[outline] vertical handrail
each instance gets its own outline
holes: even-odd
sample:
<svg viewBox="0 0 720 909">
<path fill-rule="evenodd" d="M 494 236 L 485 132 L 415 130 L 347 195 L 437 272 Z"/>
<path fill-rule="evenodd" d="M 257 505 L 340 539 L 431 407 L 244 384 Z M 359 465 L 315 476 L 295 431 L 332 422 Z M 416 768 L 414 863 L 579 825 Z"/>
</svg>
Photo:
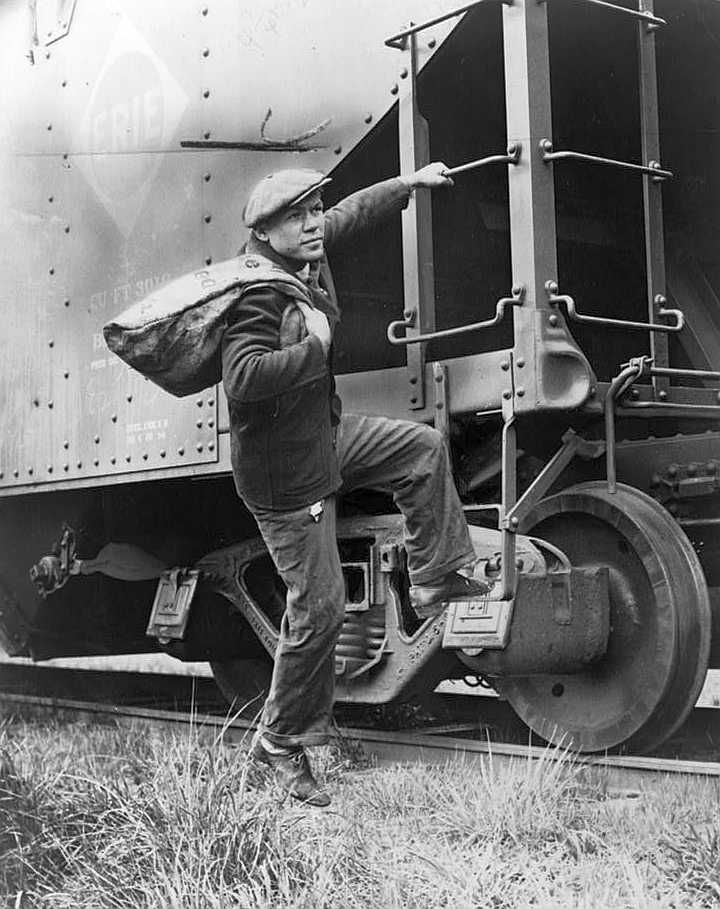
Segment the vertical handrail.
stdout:
<svg viewBox="0 0 720 909">
<path fill-rule="evenodd" d="M 416 188 L 402 214 L 403 279 L 404 289 L 404 315 L 410 326 L 407 330 L 409 335 L 431 332 L 435 330 L 435 303 L 431 200 L 429 188 Z M 419 109 L 417 95 L 418 50 L 417 37 L 413 32 L 408 39 L 410 57 L 408 89 L 399 102 L 398 123 L 401 173 L 412 173 L 429 163 L 429 127 Z M 416 344 L 407 348 L 408 398 L 410 411 L 424 409 L 426 399 L 425 378 L 426 349 L 424 344 Z"/>
<path fill-rule="evenodd" d="M 661 309 L 666 307 L 666 276 L 664 246 L 664 233 L 661 185 L 644 176 L 643 181 L 643 198 L 647 291 L 647 309 L 650 322 L 656 322 Z M 638 24 L 638 55 L 642 158 L 647 161 L 661 161 L 660 154 L 655 30 L 649 29 L 642 22 Z M 650 340 L 650 354 L 656 366 L 665 367 L 669 365 L 669 344 L 666 336 L 652 334 Z M 666 397 L 669 386 L 669 378 L 653 374 L 652 381 L 656 396 Z M 654 12 L 654 0 L 638 0 L 638 6 L 641 13 L 652 16 Z"/>
</svg>

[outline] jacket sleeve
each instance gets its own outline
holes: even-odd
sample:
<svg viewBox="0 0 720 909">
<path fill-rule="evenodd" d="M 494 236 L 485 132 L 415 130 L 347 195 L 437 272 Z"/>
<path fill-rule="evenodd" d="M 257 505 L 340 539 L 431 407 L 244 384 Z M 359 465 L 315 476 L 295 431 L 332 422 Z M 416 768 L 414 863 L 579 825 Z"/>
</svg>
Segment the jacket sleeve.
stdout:
<svg viewBox="0 0 720 909">
<path fill-rule="evenodd" d="M 298 343 L 281 349 L 279 337 L 282 314 L 290 301 L 271 287 L 249 291 L 243 296 L 233 313 L 232 324 L 225 330 L 222 341 L 222 367 L 223 383 L 227 397 L 234 402 L 247 404 L 264 401 L 296 389 L 325 376 L 328 369 L 322 345 L 317 336 L 309 335 Z"/>
<path fill-rule="evenodd" d="M 359 191 L 345 198 L 325 213 L 324 236 L 325 245 L 328 249 L 337 244 L 344 242 L 355 234 L 367 228 L 375 222 L 393 215 L 406 207 L 410 196 L 410 191 L 406 183 L 398 178 L 392 178 Z"/>
</svg>

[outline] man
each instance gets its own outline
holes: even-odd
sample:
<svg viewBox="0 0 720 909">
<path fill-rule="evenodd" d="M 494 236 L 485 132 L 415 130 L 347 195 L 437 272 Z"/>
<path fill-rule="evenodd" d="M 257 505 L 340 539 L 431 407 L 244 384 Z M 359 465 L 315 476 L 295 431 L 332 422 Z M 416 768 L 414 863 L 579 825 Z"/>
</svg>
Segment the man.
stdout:
<svg viewBox="0 0 720 909">
<path fill-rule="evenodd" d="M 324 250 L 349 239 L 375 221 L 404 209 L 414 188 L 453 185 L 441 163 L 430 164 L 409 177 L 393 178 L 356 193 L 324 213 L 320 190 L 330 181 L 321 173 L 307 170 L 282 170 L 261 180 L 249 195 L 243 219 L 252 232 L 245 248 L 245 264 L 258 269 L 259 282 L 245 289 L 223 338 L 223 381 L 229 404 L 232 462 L 236 489 L 254 516 L 277 569 L 287 587 L 286 611 L 282 621 L 271 686 L 253 749 L 254 758 L 274 767 L 279 783 L 295 797 L 322 807 L 330 802 L 313 777 L 303 747 L 328 741 L 334 693 L 334 649 L 344 617 L 344 583 L 336 541 L 336 496 L 340 488 L 373 488 L 391 493 L 404 518 L 412 604 L 421 619 L 438 613 L 448 600 L 485 594 L 489 586 L 457 572 L 474 561 L 474 552 L 450 470 L 448 455 L 442 435 L 431 427 L 407 421 L 342 414 L 332 375 L 332 336 L 341 315 Z M 301 293 L 288 293 L 288 285 L 261 278 L 270 263 L 300 281 Z"/>
</svg>

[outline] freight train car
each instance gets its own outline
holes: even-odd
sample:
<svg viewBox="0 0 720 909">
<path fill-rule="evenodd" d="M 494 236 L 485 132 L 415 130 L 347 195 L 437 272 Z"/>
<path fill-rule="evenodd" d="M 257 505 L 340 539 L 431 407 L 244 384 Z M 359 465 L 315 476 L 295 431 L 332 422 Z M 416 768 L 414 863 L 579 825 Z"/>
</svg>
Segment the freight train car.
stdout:
<svg viewBox="0 0 720 909">
<path fill-rule="evenodd" d="M 405 211 L 332 259 L 344 313 L 335 361 L 345 409 L 428 421 L 445 433 L 483 572 L 498 583 L 487 601 L 450 603 L 442 615 L 419 624 L 408 607 L 402 528 L 390 501 L 367 492 L 344 496 L 339 538 L 347 591 L 346 617 L 336 654 L 337 696 L 342 702 L 389 703 L 468 675 L 488 680 L 538 734 L 581 750 L 651 749 L 674 732 L 692 709 L 709 666 L 720 666 L 718 594 L 720 587 L 720 407 L 719 4 L 713 0 L 487 0 L 454 7 L 445 0 L 363 0 L 339 5 L 320 0 L 186 0 L 170 5 L 137 0 L 5 0 L 0 6 L 0 157 L 0 402 L 0 636 L 7 653 L 35 658 L 165 651 L 182 660 L 210 660 L 221 689 L 232 699 L 263 695 L 285 594 L 230 475 L 228 413 L 221 386 L 174 398 L 108 351 L 102 328 L 128 306 L 181 274 L 208 281 L 245 241 L 240 212 L 249 187 L 270 170 L 305 165 L 331 174 L 327 205 L 364 185 L 440 159 L 454 172 L 455 188 L 432 195 L 420 189 Z"/>
</svg>

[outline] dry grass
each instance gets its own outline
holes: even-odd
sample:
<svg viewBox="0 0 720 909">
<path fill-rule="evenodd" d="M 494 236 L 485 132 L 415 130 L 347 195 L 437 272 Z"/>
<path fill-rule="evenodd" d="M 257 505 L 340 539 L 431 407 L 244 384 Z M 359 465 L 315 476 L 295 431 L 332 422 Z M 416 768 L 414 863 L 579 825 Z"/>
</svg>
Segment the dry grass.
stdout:
<svg viewBox="0 0 720 909">
<path fill-rule="evenodd" d="M 591 779 L 570 760 L 525 762 L 509 767 L 486 762 L 480 770 L 461 767 L 366 769 L 343 747 L 321 749 L 315 756 L 319 773 L 333 792 L 333 808 L 321 812 L 285 800 L 265 774 L 248 763 L 240 749 L 225 746 L 197 728 L 184 736 L 137 729 L 7 722 L 0 733 L 0 891 L 7 907 L 193 909 L 245 907 L 295 907 L 299 909 L 478 907 L 708 907 L 720 904 L 720 834 L 717 822 L 720 793 L 716 783 L 664 781 L 633 799 L 611 797 L 598 778 Z"/>
</svg>

